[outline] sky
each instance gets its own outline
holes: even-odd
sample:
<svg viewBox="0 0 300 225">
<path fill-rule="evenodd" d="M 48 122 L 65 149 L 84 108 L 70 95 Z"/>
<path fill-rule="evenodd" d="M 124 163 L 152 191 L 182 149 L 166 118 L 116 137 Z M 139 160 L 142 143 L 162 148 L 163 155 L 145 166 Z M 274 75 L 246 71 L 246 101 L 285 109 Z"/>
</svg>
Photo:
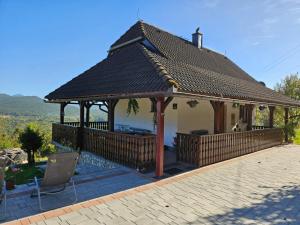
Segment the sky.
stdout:
<svg viewBox="0 0 300 225">
<path fill-rule="evenodd" d="M 180 0 L 150 0 L 115 1 L 83 0 L 53 0 L 49 1 L 31 0 L 0 0 L 0 93 L 31 95 L 43 97 L 58 87 L 91 67 L 106 57 L 111 44 L 116 40 L 139 19 L 159 27 L 176 35 L 191 40 L 191 35 L 198 26 L 203 35 L 203 42 L 204 46 L 224 54 L 259 81 L 263 81 L 271 88 L 287 75 L 300 71 L 300 0 L 225 0 Z"/>
</svg>

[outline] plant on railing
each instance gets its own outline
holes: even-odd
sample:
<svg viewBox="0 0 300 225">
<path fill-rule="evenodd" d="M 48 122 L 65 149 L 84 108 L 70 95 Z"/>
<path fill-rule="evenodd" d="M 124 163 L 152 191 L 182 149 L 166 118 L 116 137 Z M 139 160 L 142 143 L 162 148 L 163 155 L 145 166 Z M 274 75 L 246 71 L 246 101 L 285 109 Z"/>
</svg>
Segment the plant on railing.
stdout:
<svg viewBox="0 0 300 225">
<path fill-rule="evenodd" d="M 132 112 L 134 112 L 134 114 L 137 114 L 139 110 L 139 105 L 137 100 L 135 99 L 129 99 L 128 102 L 127 113 L 128 117 L 131 113 Z"/>
</svg>

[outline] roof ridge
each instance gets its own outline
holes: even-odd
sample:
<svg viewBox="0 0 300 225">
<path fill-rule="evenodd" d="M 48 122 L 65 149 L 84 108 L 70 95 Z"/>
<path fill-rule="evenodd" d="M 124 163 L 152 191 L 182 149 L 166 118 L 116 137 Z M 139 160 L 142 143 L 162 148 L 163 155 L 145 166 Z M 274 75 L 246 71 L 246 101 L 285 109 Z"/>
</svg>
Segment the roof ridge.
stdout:
<svg viewBox="0 0 300 225">
<path fill-rule="evenodd" d="M 179 86 L 176 80 L 172 78 L 167 70 L 154 56 L 150 54 L 146 48 L 142 45 L 141 46 L 143 54 L 147 57 L 158 73 L 158 74 L 162 76 L 163 80 L 165 81 L 172 86 L 174 86 L 176 88 L 180 87 Z"/>
<path fill-rule="evenodd" d="M 144 22 L 141 20 L 138 21 L 138 22 L 140 25 L 141 30 L 143 35 L 144 35 L 145 38 L 146 36 L 146 31 L 144 26 Z"/>
</svg>

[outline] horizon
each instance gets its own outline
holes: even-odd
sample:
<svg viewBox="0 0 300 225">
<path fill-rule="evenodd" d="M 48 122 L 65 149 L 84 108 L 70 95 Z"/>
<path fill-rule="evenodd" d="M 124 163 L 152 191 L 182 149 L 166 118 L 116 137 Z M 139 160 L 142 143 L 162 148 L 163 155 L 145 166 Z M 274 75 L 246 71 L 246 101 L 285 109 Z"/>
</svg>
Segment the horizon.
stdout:
<svg viewBox="0 0 300 225">
<path fill-rule="evenodd" d="M 248 2 L 247 4 L 235 1 L 223 2 L 217 0 L 189 1 L 182 2 L 158 1 L 145 2 L 135 0 L 122 5 L 119 1 L 107 2 L 89 1 L 63 2 L 57 1 L 47 2 L 33 1 L 29 2 L 13 1 L 0 1 L 0 24 L 2 28 L 0 42 L 0 79 L 0 93 L 11 95 L 36 96 L 43 98 L 49 93 L 102 60 L 106 57 L 108 48 L 139 19 L 185 39 L 191 40 L 191 35 L 198 26 L 204 37 L 204 47 L 211 49 L 225 55 L 257 80 L 265 82 L 268 87 L 272 88 L 287 75 L 297 73 L 300 67 L 298 59 L 300 55 L 300 43 L 298 39 L 300 29 L 300 0 L 281 0 L 274 2 L 269 0 Z"/>
</svg>

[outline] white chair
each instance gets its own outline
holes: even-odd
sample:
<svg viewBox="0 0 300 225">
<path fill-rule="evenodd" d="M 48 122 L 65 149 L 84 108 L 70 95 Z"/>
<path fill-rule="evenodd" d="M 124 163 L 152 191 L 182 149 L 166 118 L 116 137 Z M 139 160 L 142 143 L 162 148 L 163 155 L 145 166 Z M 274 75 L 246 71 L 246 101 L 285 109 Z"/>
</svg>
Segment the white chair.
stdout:
<svg viewBox="0 0 300 225">
<path fill-rule="evenodd" d="M 42 205 L 41 199 L 41 195 L 46 194 L 56 194 L 64 191 L 69 183 L 73 188 L 75 199 L 74 203 L 77 202 L 77 195 L 75 185 L 72 177 L 74 174 L 76 166 L 78 161 L 79 155 L 77 152 L 69 152 L 67 153 L 61 153 L 53 154 L 49 156 L 45 173 L 44 178 L 40 179 L 35 178 L 35 190 L 37 193 L 39 204 L 40 210 L 43 210 Z"/>
</svg>

